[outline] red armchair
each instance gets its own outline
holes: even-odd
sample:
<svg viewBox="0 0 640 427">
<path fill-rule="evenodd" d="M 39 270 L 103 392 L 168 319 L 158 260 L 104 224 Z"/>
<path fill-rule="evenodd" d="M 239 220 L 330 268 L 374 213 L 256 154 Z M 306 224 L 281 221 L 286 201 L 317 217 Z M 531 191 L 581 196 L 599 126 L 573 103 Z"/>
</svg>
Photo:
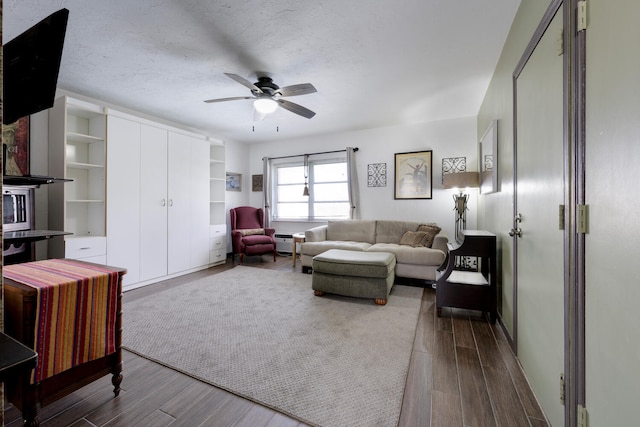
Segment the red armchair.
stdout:
<svg viewBox="0 0 640 427">
<path fill-rule="evenodd" d="M 276 260 L 276 243 L 274 237 L 275 229 L 271 228 L 264 228 L 264 209 L 246 206 L 236 208 L 230 209 L 230 217 L 233 257 L 238 254 L 240 255 L 240 264 L 243 264 L 243 259 L 244 255 L 260 255 L 269 253 L 273 253 L 274 263 Z"/>
</svg>

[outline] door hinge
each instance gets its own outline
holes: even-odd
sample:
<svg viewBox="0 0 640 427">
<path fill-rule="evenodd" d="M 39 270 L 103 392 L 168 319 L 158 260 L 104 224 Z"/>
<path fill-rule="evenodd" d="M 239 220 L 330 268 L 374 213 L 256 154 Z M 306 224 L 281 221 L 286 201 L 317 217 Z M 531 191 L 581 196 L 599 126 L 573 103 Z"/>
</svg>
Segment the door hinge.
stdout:
<svg viewBox="0 0 640 427">
<path fill-rule="evenodd" d="M 577 32 L 579 32 L 587 29 L 587 4 L 586 0 L 578 1 L 577 8 L 577 23 L 576 21 Z"/>
<path fill-rule="evenodd" d="M 578 216 L 577 221 L 577 233 L 584 234 L 588 233 L 588 205 L 579 204 L 577 207 L 577 212 Z"/>
<path fill-rule="evenodd" d="M 587 427 L 587 423 L 588 419 L 587 415 L 588 415 L 587 411 L 585 407 L 581 405 L 577 405 L 577 426 L 580 427 Z"/>
<path fill-rule="evenodd" d="M 563 204 L 559 205 L 558 214 L 558 222 L 559 230 L 564 230 L 565 228 L 565 206 L 566 205 Z"/>
<path fill-rule="evenodd" d="M 566 395 L 566 387 L 565 383 L 564 374 L 560 373 L 560 401 L 563 406 L 565 405 Z"/>
</svg>

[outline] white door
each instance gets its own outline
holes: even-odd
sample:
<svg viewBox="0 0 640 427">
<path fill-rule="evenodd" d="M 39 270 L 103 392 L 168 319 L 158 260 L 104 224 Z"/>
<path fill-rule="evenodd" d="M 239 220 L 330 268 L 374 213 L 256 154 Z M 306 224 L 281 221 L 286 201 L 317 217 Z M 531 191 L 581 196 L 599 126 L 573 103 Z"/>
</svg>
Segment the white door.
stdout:
<svg viewBox="0 0 640 427">
<path fill-rule="evenodd" d="M 588 17 L 586 57 L 587 66 L 586 77 L 586 196 L 588 228 L 585 238 L 585 314 L 586 320 L 585 343 L 586 405 L 589 426 L 640 426 L 636 410 L 640 393 L 640 317 L 638 307 L 640 300 L 640 281 L 636 264 L 640 259 L 640 221 L 638 217 L 640 210 L 639 184 L 640 136 L 640 59 L 637 46 L 640 30 L 637 20 L 640 15 L 640 3 L 636 0 L 609 1 L 588 1 Z"/>
<path fill-rule="evenodd" d="M 191 189 L 190 230 L 191 266 L 192 268 L 204 266 L 209 263 L 209 188 L 210 163 L 209 159 L 210 147 L 209 142 L 202 140 L 191 138 L 191 152 L 190 171 Z"/>
<path fill-rule="evenodd" d="M 141 151 L 140 172 L 141 176 L 140 189 L 140 210 L 141 214 L 140 231 L 140 282 L 167 275 L 167 208 L 168 204 L 167 189 L 167 131 L 162 129 L 142 124 L 141 129 Z"/>
<path fill-rule="evenodd" d="M 127 268 L 127 272 L 123 277 L 123 287 L 139 281 L 140 273 L 139 267 L 140 255 L 140 209 L 139 198 L 140 176 L 140 124 L 132 121 L 108 115 L 107 122 L 108 143 L 107 156 L 107 265 Z"/>
<path fill-rule="evenodd" d="M 190 169 L 191 151 L 190 137 L 182 134 L 169 132 L 168 145 L 168 189 L 167 193 L 168 197 L 168 274 L 174 273 L 190 269 L 190 253 L 191 247 L 189 243 L 191 218 L 190 211 Z"/>
<path fill-rule="evenodd" d="M 553 426 L 564 425 L 564 409 L 560 401 L 559 382 L 564 369 L 564 283 L 563 232 L 559 226 L 559 206 L 564 203 L 563 156 L 563 56 L 558 53 L 558 41 L 562 33 L 562 13 L 561 8 L 554 18 L 517 79 L 517 124 L 515 216 L 521 214 L 521 220 L 515 225 L 521 229 L 521 237 L 514 237 L 514 246 L 517 253 L 516 265 L 517 307 L 517 352 L 533 388 Z"/>
</svg>

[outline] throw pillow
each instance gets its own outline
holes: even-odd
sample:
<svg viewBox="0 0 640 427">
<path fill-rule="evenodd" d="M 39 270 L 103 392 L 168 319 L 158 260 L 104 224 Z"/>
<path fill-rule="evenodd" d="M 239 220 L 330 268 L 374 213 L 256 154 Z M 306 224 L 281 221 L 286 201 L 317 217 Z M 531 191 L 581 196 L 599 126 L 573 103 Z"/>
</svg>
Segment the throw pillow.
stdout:
<svg viewBox="0 0 640 427">
<path fill-rule="evenodd" d="M 422 241 L 420 242 L 421 246 L 430 247 L 432 246 L 434 238 L 442 229 L 436 225 L 430 224 L 423 224 L 418 227 L 418 231 L 426 233 Z"/>
<path fill-rule="evenodd" d="M 406 231 L 403 235 L 400 242 L 400 245 L 408 245 L 414 247 L 423 246 L 421 243 L 425 237 L 427 233 L 420 231 L 415 232 L 411 231 Z"/>
<path fill-rule="evenodd" d="M 265 234 L 264 229 L 260 229 L 246 229 L 236 230 L 240 232 L 242 236 L 255 235 L 263 235 Z"/>
</svg>

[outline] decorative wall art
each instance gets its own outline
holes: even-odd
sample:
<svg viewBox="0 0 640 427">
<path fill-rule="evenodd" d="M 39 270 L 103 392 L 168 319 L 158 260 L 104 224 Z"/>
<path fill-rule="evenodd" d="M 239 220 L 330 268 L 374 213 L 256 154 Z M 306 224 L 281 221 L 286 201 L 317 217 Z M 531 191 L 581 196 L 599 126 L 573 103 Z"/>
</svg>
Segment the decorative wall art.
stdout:
<svg viewBox="0 0 640 427">
<path fill-rule="evenodd" d="M 263 176 L 264 175 L 261 174 L 257 175 L 252 175 L 252 191 L 257 192 L 263 191 Z"/>
<path fill-rule="evenodd" d="M 386 163 L 376 163 L 374 164 L 369 164 L 367 171 L 367 183 L 368 187 L 386 187 L 387 183 L 387 172 Z"/>
<path fill-rule="evenodd" d="M 26 116 L 8 125 L 4 125 L 2 130 L 4 161 L 4 175 L 17 176 L 29 175 L 30 153 L 30 117 Z"/>
<path fill-rule="evenodd" d="M 444 175 L 451 173 L 457 173 L 466 171 L 466 157 L 453 157 L 449 158 L 442 158 L 442 182 L 444 185 Z"/>
<path fill-rule="evenodd" d="M 226 172 L 226 191 L 233 191 L 240 192 L 242 189 L 242 175 L 238 173 Z"/>
<path fill-rule="evenodd" d="M 394 199 L 432 199 L 432 150 L 428 151 L 412 152 L 395 154 L 395 178 Z"/>
<path fill-rule="evenodd" d="M 492 120 L 485 133 L 480 140 L 478 146 L 478 152 L 480 176 L 480 194 L 486 194 L 498 191 L 497 162 L 497 136 L 498 129 L 497 124 L 497 120 Z"/>
</svg>

